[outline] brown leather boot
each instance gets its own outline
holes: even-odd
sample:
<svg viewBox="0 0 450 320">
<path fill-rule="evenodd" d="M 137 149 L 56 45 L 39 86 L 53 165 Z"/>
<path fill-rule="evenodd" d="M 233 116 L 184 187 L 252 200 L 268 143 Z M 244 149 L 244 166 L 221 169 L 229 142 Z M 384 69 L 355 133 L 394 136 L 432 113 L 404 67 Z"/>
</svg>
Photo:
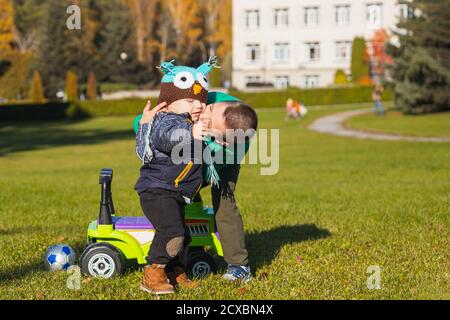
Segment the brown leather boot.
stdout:
<svg viewBox="0 0 450 320">
<path fill-rule="evenodd" d="M 189 279 L 188 278 L 186 273 L 183 269 L 179 267 L 175 267 L 173 272 L 169 273 L 168 275 L 170 282 L 173 286 L 177 285 L 183 288 L 190 289 L 194 289 L 198 287 L 198 283 Z"/>
<path fill-rule="evenodd" d="M 164 267 L 154 264 L 151 266 L 145 266 L 143 280 L 141 284 L 141 289 L 146 292 L 153 293 L 158 295 L 174 293 L 174 287 L 170 284 L 168 279 L 166 275 Z"/>
</svg>

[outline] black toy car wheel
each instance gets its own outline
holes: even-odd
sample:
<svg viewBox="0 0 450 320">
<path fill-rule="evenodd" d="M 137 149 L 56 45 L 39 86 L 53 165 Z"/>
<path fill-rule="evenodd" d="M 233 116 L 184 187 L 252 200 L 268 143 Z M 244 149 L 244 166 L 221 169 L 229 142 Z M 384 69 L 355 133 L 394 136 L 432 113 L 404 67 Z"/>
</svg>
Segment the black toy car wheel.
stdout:
<svg viewBox="0 0 450 320">
<path fill-rule="evenodd" d="M 106 279 L 120 275 L 124 269 L 124 262 L 120 252 L 118 252 L 116 248 L 111 245 L 104 243 L 95 243 L 88 246 L 84 251 L 80 259 L 80 264 L 83 274 L 89 276 L 102 278 Z"/>
<path fill-rule="evenodd" d="M 204 277 L 208 276 L 209 274 L 217 272 L 217 265 L 212 256 L 204 251 L 194 251 L 189 255 L 188 264 L 188 273 L 192 276 L 197 278 Z"/>
</svg>

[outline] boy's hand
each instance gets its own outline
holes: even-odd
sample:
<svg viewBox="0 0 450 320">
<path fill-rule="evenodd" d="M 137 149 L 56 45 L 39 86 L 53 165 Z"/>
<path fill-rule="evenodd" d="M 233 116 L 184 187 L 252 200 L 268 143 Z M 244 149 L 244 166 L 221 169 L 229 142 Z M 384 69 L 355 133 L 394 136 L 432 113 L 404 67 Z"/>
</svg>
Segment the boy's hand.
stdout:
<svg viewBox="0 0 450 320">
<path fill-rule="evenodd" d="M 203 140 L 208 130 L 208 126 L 202 121 L 198 121 L 198 122 L 194 124 L 192 129 L 193 137 L 194 139 L 199 140 Z"/>
<path fill-rule="evenodd" d="M 165 110 L 167 107 L 167 103 L 165 102 L 162 103 L 155 107 L 156 108 L 151 109 L 151 102 L 150 99 L 147 103 L 146 107 L 144 109 L 142 118 L 140 122 L 140 125 L 142 125 L 146 123 L 149 123 L 156 115 L 158 113 Z"/>
</svg>

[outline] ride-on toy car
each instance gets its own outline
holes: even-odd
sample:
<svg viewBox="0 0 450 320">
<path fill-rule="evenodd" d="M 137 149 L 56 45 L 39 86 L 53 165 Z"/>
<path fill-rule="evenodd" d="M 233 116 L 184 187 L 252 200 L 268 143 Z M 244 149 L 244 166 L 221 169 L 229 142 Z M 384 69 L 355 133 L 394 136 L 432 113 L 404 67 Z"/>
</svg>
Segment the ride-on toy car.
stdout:
<svg viewBox="0 0 450 320">
<path fill-rule="evenodd" d="M 141 266 L 146 264 L 146 257 L 156 230 L 145 216 L 137 217 L 122 217 L 116 216 L 112 198 L 111 187 L 113 176 L 113 169 L 102 169 L 100 173 L 101 194 L 100 211 L 98 219 L 89 224 L 87 235 L 87 245 L 80 258 L 80 266 L 84 274 L 95 277 L 108 278 L 121 274 L 125 268 L 137 264 Z M 204 207 L 201 200 L 186 206 L 186 223 L 189 228 L 192 237 L 192 241 L 189 248 L 188 272 L 195 277 L 205 276 L 216 271 L 217 266 L 211 254 L 206 251 L 223 256 L 218 234 L 215 229 L 213 209 Z"/>
</svg>

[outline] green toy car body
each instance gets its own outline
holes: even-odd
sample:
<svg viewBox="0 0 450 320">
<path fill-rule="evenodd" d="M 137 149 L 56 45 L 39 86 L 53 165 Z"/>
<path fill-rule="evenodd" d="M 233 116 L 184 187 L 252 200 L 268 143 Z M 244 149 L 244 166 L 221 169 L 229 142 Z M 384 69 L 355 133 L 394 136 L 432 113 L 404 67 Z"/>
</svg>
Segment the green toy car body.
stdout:
<svg viewBox="0 0 450 320">
<path fill-rule="evenodd" d="M 146 258 L 156 230 L 145 217 L 122 217 L 116 216 L 112 200 L 111 187 L 113 173 L 112 169 L 102 169 L 100 176 L 100 183 L 102 187 L 100 210 L 99 218 L 89 224 L 87 235 L 87 245 L 80 259 L 80 265 L 84 274 L 95 277 L 108 278 L 119 275 L 128 267 L 135 265 L 143 266 L 147 263 Z M 217 266 L 212 255 L 223 255 L 218 233 L 216 231 L 213 209 L 204 207 L 201 200 L 187 206 L 185 219 L 192 237 L 192 241 L 189 249 L 188 272 L 195 277 L 205 276 L 217 270 Z"/>
</svg>

